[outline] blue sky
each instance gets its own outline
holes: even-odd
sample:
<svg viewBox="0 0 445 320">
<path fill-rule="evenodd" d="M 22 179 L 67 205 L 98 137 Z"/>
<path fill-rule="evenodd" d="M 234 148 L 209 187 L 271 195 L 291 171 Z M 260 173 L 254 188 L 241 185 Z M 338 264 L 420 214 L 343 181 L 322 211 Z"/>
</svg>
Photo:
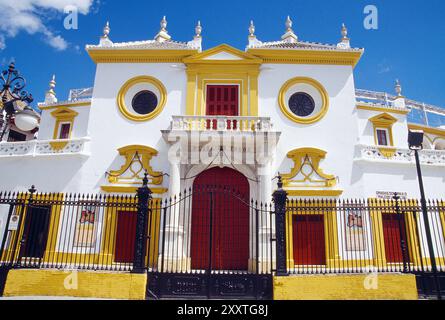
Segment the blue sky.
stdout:
<svg viewBox="0 0 445 320">
<path fill-rule="evenodd" d="M 20 0 L 25 13 L 39 20 L 36 26 L 30 27 L 14 25 L 18 20 L 13 19 L 9 21 L 0 15 L 0 42 L 5 42 L 5 48 L 0 51 L 0 63 L 3 70 L 11 59 L 15 59 L 17 67 L 28 79 L 28 87 L 38 102 L 42 100 L 52 73 L 57 75 L 57 91 L 59 99 L 67 99 L 68 89 L 93 86 L 95 66 L 84 50 L 85 44 L 97 44 L 105 23 L 109 18 L 111 25 L 111 39 L 116 42 L 152 39 L 159 29 L 159 22 L 163 15 L 167 16 L 169 32 L 175 40 L 188 41 L 193 37 L 196 20 L 201 20 L 203 27 L 204 50 L 225 42 L 240 49 L 244 49 L 247 43 L 247 29 L 251 18 L 255 21 L 257 38 L 264 41 L 278 40 L 284 32 L 284 20 L 289 14 L 294 22 L 294 30 L 301 40 L 336 44 L 339 40 L 341 22 L 346 23 L 353 46 L 366 48 L 365 54 L 355 71 L 356 87 L 393 93 L 395 79 L 399 78 L 402 82 L 404 94 L 410 98 L 445 107 L 445 27 L 443 23 L 445 16 L 445 2 L 441 0 L 407 1 L 393 0 L 366 1 L 356 0 L 318 1 L 232 1 L 147 1 L 129 0 L 125 1 L 97 0 L 90 6 L 91 0 L 60 0 L 60 3 L 77 3 L 82 7 L 78 30 L 65 30 L 63 24 L 65 16 L 60 6 L 53 6 L 54 0 Z M 376 5 L 379 11 L 379 30 L 366 30 L 363 25 L 365 5 Z M 10 0 L 0 0 L 0 7 L 16 2 Z M 7 33 L 7 23 L 12 24 L 15 31 Z M 36 3 L 45 4 L 45 8 L 32 6 Z M 59 49 L 55 49 L 54 41 L 58 41 Z"/>
</svg>

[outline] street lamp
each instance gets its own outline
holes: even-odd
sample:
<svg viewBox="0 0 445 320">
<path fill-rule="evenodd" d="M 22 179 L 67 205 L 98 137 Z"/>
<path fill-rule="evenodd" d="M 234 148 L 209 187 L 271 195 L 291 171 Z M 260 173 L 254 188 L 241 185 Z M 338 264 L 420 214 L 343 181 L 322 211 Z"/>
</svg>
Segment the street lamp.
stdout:
<svg viewBox="0 0 445 320">
<path fill-rule="evenodd" d="M 15 65 L 13 62 L 9 65 L 8 70 L 1 71 L 0 76 L 0 138 L 0 142 L 2 141 L 12 118 L 16 113 L 18 108 L 23 110 L 30 109 L 25 106 L 34 100 L 31 94 L 24 90 L 26 83 L 25 78 L 15 69 Z M 6 114 L 6 117 L 3 115 Z"/>
<path fill-rule="evenodd" d="M 416 165 L 421 197 L 421 204 L 425 226 L 426 235 L 428 247 L 434 279 L 435 284 L 438 295 L 439 300 L 441 300 L 441 292 L 437 274 L 437 267 L 435 257 L 430 225 L 428 214 L 427 204 L 425 194 L 422 174 L 419 155 L 419 151 L 423 150 L 424 132 L 417 130 L 410 130 L 409 132 L 408 141 L 410 150 L 413 150 L 415 154 Z"/>
</svg>

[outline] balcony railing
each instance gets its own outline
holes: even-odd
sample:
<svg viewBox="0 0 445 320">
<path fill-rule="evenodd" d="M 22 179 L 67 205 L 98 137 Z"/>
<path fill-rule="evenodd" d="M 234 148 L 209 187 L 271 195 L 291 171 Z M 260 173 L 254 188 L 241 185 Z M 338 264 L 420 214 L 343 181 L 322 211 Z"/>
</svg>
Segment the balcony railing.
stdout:
<svg viewBox="0 0 445 320">
<path fill-rule="evenodd" d="M 0 158 L 5 157 L 34 157 L 38 156 L 61 155 L 65 155 L 84 154 L 85 150 L 85 144 L 90 139 L 82 138 L 83 139 L 61 140 L 49 140 L 45 141 L 41 140 L 35 140 L 23 142 L 0 142 Z"/>
<path fill-rule="evenodd" d="M 355 160 L 362 161 L 381 162 L 381 161 L 402 163 L 411 164 L 415 164 L 414 152 L 408 149 L 391 148 L 385 147 L 384 148 L 387 152 L 390 148 L 394 150 L 394 155 L 390 157 L 382 151 L 382 147 L 376 146 L 359 145 L 358 148 L 359 157 Z M 445 166 L 445 151 L 435 150 L 422 150 L 419 154 L 421 163 L 425 165 Z"/>
<path fill-rule="evenodd" d="M 267 132 L 273 130 L 273 125 L 270 118 L 266 117 L 251 117 L 229 116 L 173 116 L 172 125 L 171 127 L 172 131 L 213 131 L 236 132 Z"/>
</svg>

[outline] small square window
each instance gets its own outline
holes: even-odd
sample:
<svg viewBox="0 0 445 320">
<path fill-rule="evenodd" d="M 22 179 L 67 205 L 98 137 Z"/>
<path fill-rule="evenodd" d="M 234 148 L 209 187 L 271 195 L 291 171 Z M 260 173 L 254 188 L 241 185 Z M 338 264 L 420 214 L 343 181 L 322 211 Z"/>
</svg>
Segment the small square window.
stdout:
<svg viewBox="0 0 445 320">
<path fill-rule="evenodd" d="M 389 143 L 388 130 L 384 129 L 376 129 L 377 141 L 378 145 L 383 146 L 389 146 Z"/>
<path fill-rule="evenodd" d="M 60 139 L 61 139 L 65 140 L 70 138 L 71 124 L 69 123 L 63 123 L 60 128 L 59 140 Z"/>
</svg>

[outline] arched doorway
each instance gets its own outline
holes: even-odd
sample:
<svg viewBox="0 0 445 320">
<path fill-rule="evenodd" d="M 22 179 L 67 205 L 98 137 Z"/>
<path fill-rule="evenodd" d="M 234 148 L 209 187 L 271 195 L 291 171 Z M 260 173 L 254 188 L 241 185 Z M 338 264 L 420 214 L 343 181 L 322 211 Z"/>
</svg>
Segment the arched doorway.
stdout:
<svg viewBox="0 0 445 320">
<path fill-rule="evenodd" d="M 191 238 L 191 267 L 195 270 L 226 270 L 247 271 L 249 262 L 249 241 L 250 237 L 249 218 L 249 207 L 250 189 L 248 180 L 244 175 L 237 171 L 227 167 L 223 168 L 215 167 L 200 174 L 195 180 L 193 187 Z"/>
</svg>

